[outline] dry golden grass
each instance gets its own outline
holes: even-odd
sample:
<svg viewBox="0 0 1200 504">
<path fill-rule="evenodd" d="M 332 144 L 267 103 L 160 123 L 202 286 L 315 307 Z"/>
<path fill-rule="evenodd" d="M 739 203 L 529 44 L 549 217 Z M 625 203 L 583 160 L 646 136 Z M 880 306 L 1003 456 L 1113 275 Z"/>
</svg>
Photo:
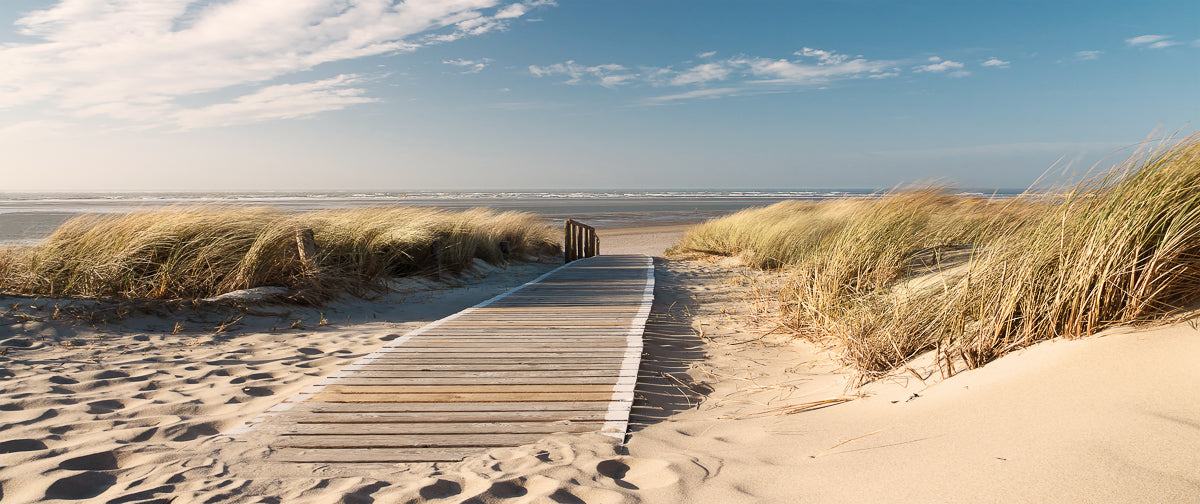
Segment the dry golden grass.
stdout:
<svg viewBox="0 0 1200 504">
<path fill-rule="evenodd" d="M 974 368 L 1012 350 L 1052 337 L 1081 337 L 1115 325 L 1152 322 L 1192 306 L 1200 297 L 1200 136 L 1192 136 L 1172 145 L 1135 156 L 1111 172 L 1077 185 L 1060 204 L 1047 208 L 1036 222 L 1000 237 L 972 263 L 967 278 L 937 298 L 944 307 L 937 316 L 934 333 L 947 357 L 958 357 Z"/>
<path fill-rule="evenodd" d="M 1154 321 L 1200 301 L 1200 136 L 1194 136 L 1156 151 L 1135 156 L 1109 173 L 1048 196 L 1028 195 L 996 203 L 951 196 L 936 188 L 893 191 L 877 198 L 813 203 L 784 203 L 743 212 L 696 227 L 686 235 L 677 251 L 742 256 L 753 266 L 787 268 L 791 278 L 780 292 L 780 320 L 802 335 L 837 346 L 844 360 L 868 379 L 890 371 L 920 353 L 937 348 L 942 363 L 953 373 L 956 364 L 977 367 L 1007 352 L 1052 337 L 1081 337 L 1114 325 Z M 940 250 L 969 251 L 962 266 L 913 283 L 912 276 L 940 269 L 921 263 Z"/>
<path fill-rule="evenodd" d="M 286 286 L 298 291 L 298 300 L 315 302 L 346 291 L 361 294 L 380 288 L 385 278 L 427 271 L 436 268 L 430 245 L 440 239 L 443 268 L 459 272 L 477 258 L 494 263 L 502 261 L 499 242 L 507 241 L 515 258 L 555 253 L 558 248 L 553 230 L 532 214 L 481 210 L 455 212 L 409 207 L 384 207 L 350 210 L 329 210 L 295 214 L 260 208 L 192 206 L 114 215 L 85 215 L 68 221 L 36 246 L 0 249 L 0 290 L 12 294 L 140 299 L 200 298 L 257 286 Z M 294 235 L 304 227 L 313 230 L 318 253 L 312 268 L 301 262 Z"/>
</svg>

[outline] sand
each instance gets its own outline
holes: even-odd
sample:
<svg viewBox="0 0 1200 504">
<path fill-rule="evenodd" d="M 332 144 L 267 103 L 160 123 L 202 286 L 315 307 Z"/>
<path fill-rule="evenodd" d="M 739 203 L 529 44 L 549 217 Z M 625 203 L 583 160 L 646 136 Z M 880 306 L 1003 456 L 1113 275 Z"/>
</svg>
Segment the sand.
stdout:
<svg viewBox="0 0 1200 504">
<path fill-rule="evenodd" d="M 454 464 L 347 466 L 263 463 L 264 439 L 230 440 L 224 433 L 398 335 L 533 278 L 555 265 L 526 265 L 462 280 L 455 289 L 409 282 L 402 294 L 376 300 L 347 300 L 319 309 L 259 307 L 249 312 L 217 307 L 125 316 L 120 323 L 76 320 L 62 307 L 54 317 L 55 300 L 6 298 L 0 308 L 0 406 L 0 502 L 76 501 L 99 502 L 217 502 L 522 502 L 649 503 L 702 502 L 1200 502 L 1200 333 L 1188 323 L 1145 331 L 1120 330 L 1077 341 L 1051 341 L 1007 356 L 983 368 L 943 379 L 934 369 L 922 366 L 859 390 L 847 389 L 850 377 L 826 351 L 751 322 L 763 307 L 746 297 L 749 286 L 774 282 L 772 275 L 698 262 L 657 259 L 656 301 L 646 333 L 646 348 L 628 442 L 624 447 L 601 435 L 555 435 L 529 446 L 496 449 Z M 602 232 L 604 251 L 661 253 L 683 229 L 646 228 Z"/>
</svg>

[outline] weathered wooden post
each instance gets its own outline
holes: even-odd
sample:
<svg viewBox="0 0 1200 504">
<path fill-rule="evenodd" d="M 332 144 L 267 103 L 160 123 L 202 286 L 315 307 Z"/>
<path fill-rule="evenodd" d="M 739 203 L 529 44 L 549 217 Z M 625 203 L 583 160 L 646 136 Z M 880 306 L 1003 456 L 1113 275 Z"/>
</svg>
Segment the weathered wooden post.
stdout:
<svg viewBox="0 0 1200 504">
<path fill-rule="evenodd" d="M 573 261 L 573 238 L 572 234 L 573 228 L 573 222 L 571 219 L 567 219 L 564 224 L 564 262 L 568 263 Z"/>
<path fill-rule="evenodd" d="M 591 257 L 599 254 L 599 240 L 596 229 L 568 218 L 564 224 L 564 258 L 567 263 L 583 258 Z"/>
<path fill-rule="evenodd" d="M 510 242 L 505 240 L 498 243 L 498 247 L 503 260 L 508 260 L 511 253 L 511 247 Z"/>
<path fill-rule="evenodd" d="M 584 230 L 581 226 L 577 226 L 575 236 L 575 243 L 576 259 L 587 257 L 584 254 L 585 252 L 583 248 L 583 236 Z"/>
<path fill-rule="evenodd" d="M 316 250 L 314 233 L 312 229 L 308 228 L 302 228 L 295 231 L 295 237 L 299 258 L 301 262 L 306 270 L 311 270 L 315 267 L 316 257 Z"/>
</svg>

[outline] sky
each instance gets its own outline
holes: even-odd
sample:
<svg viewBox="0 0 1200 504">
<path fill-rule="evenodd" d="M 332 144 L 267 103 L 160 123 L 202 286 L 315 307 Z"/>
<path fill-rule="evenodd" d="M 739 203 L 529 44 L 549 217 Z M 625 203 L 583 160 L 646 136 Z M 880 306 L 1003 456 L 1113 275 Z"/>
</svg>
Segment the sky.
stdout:
<svg viewBox="0 0 1200 504">
<path fill-rule="evenodd" d="M 877 188 L 932 181 L 974 188 L 1024 188 L 1038 180 L 1115 164 L 1145 142 L 1195 130 L 1200 109 L 1200 1 L 1183 1 L 561 0 L 4 0 L 0 5 L 0 191 L 122 191 Z"/>
</svg>

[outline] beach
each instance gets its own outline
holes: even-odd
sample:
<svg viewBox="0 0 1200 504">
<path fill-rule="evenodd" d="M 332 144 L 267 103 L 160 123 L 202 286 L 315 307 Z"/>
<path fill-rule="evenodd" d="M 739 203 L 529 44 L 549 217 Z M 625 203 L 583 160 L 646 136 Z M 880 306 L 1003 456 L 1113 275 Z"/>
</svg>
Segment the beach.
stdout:
<svg viewBox="0 0 1200 504">
<path fill-rule="evenodd" d="M 17 0 L 0 6 L 0 443 L 0 504 L 386 504 L 1200 503 L 1200 129 L 1195 114 L 1200 2 L 870 2 L 691 2 L 511 0 Z"/>
<path fill-rule="evenodd" d="M 1200 369 L 1192 364 L 1200 346 L 1196 330 L 1185 323 L 1141 332 L 1118 330 L 1085 340 L 1047 342 L 944 380 L 927 361 L 860 389 L 850 388 L 850 376 L 827 351 L 752 322 L 761 314 L 749 287 L 778 281 L 777 274 L 701 261 L 658 259 L 656 263 L 656 288 L 626 446 L 605 436 L 558 434 L 527 446 L 494 449 L 457 463 L 354 465 L 264 463 L 265 442 L 221 435 L 396 337 L 544 273 L 557 264 L 531 264 L 471 273 L 447 286 L 411 279 L 387 297 L 371 300 L 344 299 L 319 308 L 269 306 L 238 313 L 218 307 L 126 315 L 118 322 L 90 322 L 50 299 L 4 298 L 4 370 L 0 486 L 3 502 L 76 501 L 105 502 L 309 502 L 903 502 L 1186 501 L 1200 498 L 1200 428 Z M 681 226 L 601 229 L 602 252 L 658 254 L 678 240 Z"/>
</svg>

